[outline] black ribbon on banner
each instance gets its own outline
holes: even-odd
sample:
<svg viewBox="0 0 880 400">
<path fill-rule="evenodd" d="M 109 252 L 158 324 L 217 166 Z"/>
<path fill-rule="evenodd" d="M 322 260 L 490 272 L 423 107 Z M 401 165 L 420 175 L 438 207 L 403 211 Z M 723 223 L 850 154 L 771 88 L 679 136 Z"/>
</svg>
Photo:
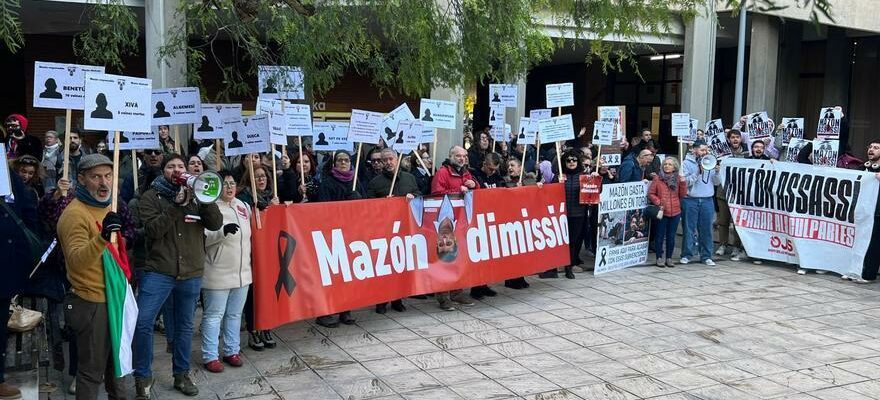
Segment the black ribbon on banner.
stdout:
<svg viewBox="0 0 880 400">
<path fill-rule="evenodd" d="M 288 295 L 291 296 L 293 291 L 296 286 L 296 282 L 289 269 L 294 257 L 296 246 L 296 241 L 291 235 L 284 231 L 281 231 L 278 238 L 279 265 L 280 271 L 275 285 L 276 297 L 280 295 L 281 290 L 283 286 Z"/>
<path fill-rule="evenodd" d="M 604 266 L 607 264 L 606 260 L 607 248 L 602 248 L 600 256 L 601 256 L 599 267 Z"/>
</svg>

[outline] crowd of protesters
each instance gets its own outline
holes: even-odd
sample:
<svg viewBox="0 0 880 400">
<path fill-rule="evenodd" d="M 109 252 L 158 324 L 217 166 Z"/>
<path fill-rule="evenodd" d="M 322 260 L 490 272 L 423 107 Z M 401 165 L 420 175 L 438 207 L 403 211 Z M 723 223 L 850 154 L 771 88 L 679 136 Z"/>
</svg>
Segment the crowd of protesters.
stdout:
<svg viewBox="0 0 880 400">
<path fill-rule="evenodd" d="M 149 399 L 153 384 L 154 331 L 163 331 L 172 358 L 173 387 L 187 396 L 199 394 L 189 375 L 196 311 L 201 302 L 201 365 L 212 374 L 243 365 L 239 331 L 244 321 L 249 347 L 260 352 L 277 346 L 271 330 L 255 331 L 251 260 L 251 219 L 256 211 L 281 204 L 456 194 L 477 190 L 560 183 L 564 186 L 570 243 L 570 261 L 562 270 L 566 279 L 575 279 L 575 267 L 583 265 L 582 252 L 594 257 L 599 226 L 597 205 L 579 202 L 581 175 L 599 177 L 604 184 L 643 181 L 648 187 L 648 201 L 664 211 L 652 230 L 656 267 L 668 268 L 697 261 L 713 267 L 716 256 L 738 261 L 747 257 L 732 225 L 728 205 L 719 187 L 718 168 L 704 170 L 701 160 L 709 151 L 702 137 L 691 144 L 683 162 L 672 156 L 660 157 L 653 133 L 647 130 L 620 144 L 621 165 L 612 167 L 603 165 L 584 128 L 576 139 L 562 144 L 528 145 L 515 141 L 494 143 L 487 129 L 466 135 L 465 146 L 453 146 L 434 172 L 430 149 L 422 145 L 410 155 L 401 155 L 380 143 L 359 156 L 343 151 L 317 155 L 309 146 L 288 148 L 286 153 L 228 157 L 216 152 L 213 141 L 176 143 L 165 127 L 159 129 L 161 149 L 125 153 L 121 162 L 118 210 L 111 212 L 113 163 L 105 140 L 90 148 L 79 131 L 69 132 L 69 156 L 65 175 L 63 136 L 51 131 L 36 135 L 27 130 L 27 119 L 17 113 L 5 119 L 3 140 L 7 149 L 13 195 L 3 199 L 3 253 L 9 256 L 0 296 L 6 309 L 13 295 L 45 297 L 53 366 L 76 377 L 67 389 L 79 399 L 95 399 L 102 383 L 112 398 L 127 398 L 121 380 L 113 378 L 101 253 L 113 234 L 123 237 L 134 272 L 133 280 L 139 313 L 134 335 L 133 361 L 136 399 Z M 774 159 L 787 151 L 778 137 L 750 141 L 737 124 L 725 134 L 734 157 Z M 182 173 L 198 174 L 206 170 L 218 171 L 223 183 L 220 200 L 209 204 L 199 203 L 179 178 Z M 498 295 L 488 284 L 433 294 L 442 310 L 473 306 L 474 300 Z M 46 239 L 58 238 L 59 246 L 31 277 L 30 232 Z M 868 251 L 865 273 L 848 278 L 862 283 L 876 279 L 880 238 L 874 238 Z M 851 163 L 871 172 L 880 173 L 880 140 L 868 143 L 867 162 Z M 319 317 L 314 323 L 329 328 L 356 323 L 350 311 Z M 2 382 L 0 399 L 20 397 L 18 389 Z M 523 277 L 505 281 L 504 286 L 518 290 L 530 287 Z M 678 227 L 683 231 L 679 263 L 672 261 Z M 389 303 L 396 313 L 407 310 L 402 298 Z M 539 279 L 559 278 L 555 268 L 539 273 Z M 804 147 L 796 159 L 810 162 L 811 151 Z M 377 304 L 374 312 L 386 314 L 389 304 Z M 716 229 L 721 243 L 715 247 L 712 235 Z M 63 343 L 69 342 L 69 357 L 64 358 Z M 273 176 L 271 156 L 279 167 Z M 874 227 L 880 226 L 880 206 Z"/>
</svg>

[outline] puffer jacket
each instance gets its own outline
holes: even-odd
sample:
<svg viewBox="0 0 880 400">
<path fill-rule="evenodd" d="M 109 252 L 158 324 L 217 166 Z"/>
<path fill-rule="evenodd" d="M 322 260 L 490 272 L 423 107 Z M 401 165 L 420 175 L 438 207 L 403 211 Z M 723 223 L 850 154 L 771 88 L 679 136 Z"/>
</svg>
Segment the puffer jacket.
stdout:
<svg viewBox="0 0 880 400">
<path fill-rule="evenodd" d="M 250 206 L 238 199 L 233 198 L 229 203 L 219 199 L 216 203 L 223 217 L 223 225 L 232 224 L 238 224 L 239 230 L 234 234 L 225 235 L 223 229 L 214 231 L 205 230 L 205 243 L 206 253 L 202 283 L 202 287 L 206 289 L 230 289 L 243 287 L 252 284 L 251 244 L 251 230 L 250 219 L 252 212 Z"/>
<path fill-rule="evenodd" d="M 651 203 L 662 207 L 664 217 L 674 217 L 681 214 L 681 199 L 687 196 L 688 190 L 684 177 L 679 176 L 678 179 L 677 191 L 673 191 L 662 179 L 659 175 L 653 179 L 649 189 L 648 198 Z"/>
</svg>

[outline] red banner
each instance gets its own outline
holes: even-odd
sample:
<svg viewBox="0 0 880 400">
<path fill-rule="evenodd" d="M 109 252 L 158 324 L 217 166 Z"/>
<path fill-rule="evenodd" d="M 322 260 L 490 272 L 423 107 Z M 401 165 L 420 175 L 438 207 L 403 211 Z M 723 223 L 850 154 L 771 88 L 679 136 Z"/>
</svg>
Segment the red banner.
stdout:
<svg viewBox="0 0 880 400">
<path fill-rule="evenodd" d="M 433 293 L 497 282 L 569 264 L 567 219 L 564 207 L 564 190 L 561 184 L 514 188 L 481 189 L 462 197 L 380 199 L 273 206 L 261 213 L 262 229 L 253 229 L 253 264 L 256 329 L 269 329 L 294 321 L 346 311 L 419 294 Z"/>
</svg>

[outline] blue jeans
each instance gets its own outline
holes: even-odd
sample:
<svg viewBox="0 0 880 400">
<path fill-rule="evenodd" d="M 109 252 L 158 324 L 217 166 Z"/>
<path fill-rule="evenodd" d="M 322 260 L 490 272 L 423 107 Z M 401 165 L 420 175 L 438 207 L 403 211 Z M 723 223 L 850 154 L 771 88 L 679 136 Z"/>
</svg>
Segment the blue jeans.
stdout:
<svg viewBox="0 0 880 400">
<path fill-rule="evenodd" d="M 685 211 L 685 218 L 683 239 L 681 256 L 684 258 L 692 258 L 694 255 L 694 245 L 691 239 L 696 231 L 698 237 L 697 242 L 700 259 L 702 262 L 711 258 L 713 246 L 712 231 L 712 223 L 715 213 L 713 197 L 693 198 L 688 197 L 681 200 Z"/>
<path fill-rule="evenodd" d="M 201 344 L 202 358 L 205 363 L 219 359 L 219 339 L 222 324 L 222 335 L 224 347 L 222 352 L 224 356 L 237 355 L 240 351 L 240 331 L 242 314 L 247 296 L 249 285 L 244 287 L 231 289 L 203 289 L 204 301 L 204 310 L 201 325 L 202 339 Z"/>
<path fill-rule="evenodd" d="M 681 219 L 681 215 L 680 214 L 673 217 L 664 217 L 657 222 L 654 240 L 654 249 L 658 260 L 664 257 L 664 253 L 667 258 L 672 257 L 675 245 L 676 233 L 678 225 Z M 665 243 L 665 253 L 664 251 L 664 241 Z"/>
<path fill-rule="evenodd" d="M 173 342 L 174 334 L 174 314 L 173 316 L 174 297 L 173 292 L 169 294 L 167 299 L 163 305 L 161 311 L 165 333 L 166 341 L 170 346 Z"/>
<path fill-rule="evenodd" d="M 200 292 L 201 282 L 201 277 L 182 280 L 178 280 L 174 277 L 152 272 L 145 272 L 140 282 L 137 298 L 139 312 L 134 337 L 134 376 L 140 378 L 152 376 L 153 344 L 154 321 L 170 294 L 174 294 L 173 312 L 174 316 L 173 349 L 172 358 L 173 374 L 182 374 L 188 372 L 190 368 L 189 362 L 192 344 L 193 322 L 196 304 Z"/>
</svg>

